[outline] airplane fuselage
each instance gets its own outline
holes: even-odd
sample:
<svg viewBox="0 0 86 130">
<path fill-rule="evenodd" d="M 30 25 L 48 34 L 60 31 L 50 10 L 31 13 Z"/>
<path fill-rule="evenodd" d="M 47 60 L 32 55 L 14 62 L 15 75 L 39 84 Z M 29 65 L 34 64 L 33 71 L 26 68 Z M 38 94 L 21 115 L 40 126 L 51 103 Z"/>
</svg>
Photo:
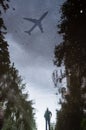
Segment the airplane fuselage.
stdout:
<svg viewBox="0 0 86 130">
<path fill-rule="evenodd" d="M 33 22 L 34 24 L 30 30 L 28 31 L 24 31 L 27 33 L 28 33 L 30 36 L 32 31 L 37 25 L 43 34 L 43 29 L 41 23 L 41 22 L 48 13 L 48 11 L 44 13 L 37 21 L 37 19 L 27 18 L 23 18 L 26 20 Z"/>
</svg>

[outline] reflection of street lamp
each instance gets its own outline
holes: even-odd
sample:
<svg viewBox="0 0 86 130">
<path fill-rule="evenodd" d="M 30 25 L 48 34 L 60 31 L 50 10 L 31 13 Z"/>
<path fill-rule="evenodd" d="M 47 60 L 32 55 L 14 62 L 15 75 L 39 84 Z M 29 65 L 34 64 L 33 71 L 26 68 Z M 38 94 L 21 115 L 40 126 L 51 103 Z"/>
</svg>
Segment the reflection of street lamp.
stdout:
<svg viewBox="0 0 86 130">
<path fill-rule="evenodd" d="M 2 129 L 4 120 L 4 112 L 2 108 L 0 106 L 0 130 Z"/>
<path fill-rule="evenodd" d="M 51 130 L 55 130 L 55 123 L 53 123 L 55 122 L 51 123 Z"/>
</svg>

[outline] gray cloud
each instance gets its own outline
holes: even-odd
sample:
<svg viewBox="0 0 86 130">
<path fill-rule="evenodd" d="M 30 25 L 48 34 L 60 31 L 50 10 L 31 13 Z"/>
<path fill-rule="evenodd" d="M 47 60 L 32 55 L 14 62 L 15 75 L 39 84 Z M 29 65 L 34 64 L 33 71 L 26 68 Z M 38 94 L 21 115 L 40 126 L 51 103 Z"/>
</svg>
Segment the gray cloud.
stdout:
<svg viewBox="0 0 86 130">
<path fill-rule="evenodd" d="M 35 52 L 39 52 L 40 54 L 39 50 L 42 52 L 45 48 L 45 52 L 47 47 L 48 49 L 47 50 L 49 53 L 51 49 L 52 51 L 52 47 L 61 39 L 57 36 L 56 31 L 57 33 L 57 27 L 56 29 L 57 22 L 60 16 L 59 14 L 58 7 L 59 9 L 59 4 L 61 4 L 61 0 L 52 0 L 54 1 L 48 0 L 25 0 L 27 1 L 20 0 L 16 1 L 12 1 L 13 3 L 12 7 L 13 6 L 15 7 L 15 11 L 14 11 L 11 9 L 10 8 L 5 18 L 6 25 L 8 29 L 8 33 L 12 33 L 11 34 L 17 43 L 18 42 L 21 46 L 22 44 L 23 49 L 32 50 Z M 38 18 L 47 10 L 49 11 L 48 15 L 46 17 L 42 22 L 44 30 L 44 34 L 41 34 L 40 30 L 37 28 L 33 31 L 31 36 L 29 36 L 23 32 L 26 30 L 29 30 L 33 24 L 33 23 L 24 20 L 23 17 L 27 17 Z"/>
<path fill-rule="evenodd" d="M 38 109 L 39 113 L 37 113 L 37 118 L 39 126 L 39 130 L 40 130 L 41 119 L 44 120 L 43 117 L 43 112 L 47 105 L 51 108 L 55 115 L 55 109 L 57 105 L 53 102 L 57 100 L 56 99 L 55 94 L 54 96 L 55 91 L 51 76 L 54 69 L 53 62 L 52 63 L 54 50 L 55 45 L 59 43 L 61 41 L 61 37 L 57 34 L 57 30 L 58 30 L 56 27 L 58 22 L 60 18 L 60 14 L 59 12 L 60 6 L 64 0 L 15 0 L 17 1 L 11 0 L 10 4 L 10 8 L 4 16 L 5 23 L 8 29 L 8 34 L 7 32 L 6 38 L 10 46 L 9 48 L 11 59 L 11 61 L 15 63 L 16 68 L 18 69 L 24 80 L 27 84 L 27 89 L 31 91 L 30 92 L 31 98 L 34 98 L 36 102 L 36 108 Z M 40 32 L 39 28 L 35 28 L 35 31 L 34 29 L 31 36 L 30 36 L 24 33 L 25 30 L 29 30 L 33 25 L 33 23 L 24 20 L 23 17 L 38 18 L 46 11 L 50 12 L 48 14 L 42 22 L 43 30 L 44 28 L 44 33 Z M 15 7 L 15 10 L 11 9 Z M 42 128 L 44 129 L 44 123 Z M 54 120 L 55 120 L 55 116 L 54 115 Z M 42 107 L 41 109 L 40 111 L 40 107 Z M 49 101 L 50 98 L 50 103 Z"/>
<path fill-rule="evenodd" d="M 58 8 L 59 1 L 54 0 L 52 3 L 50 0 L 46 0 L 44 1 L 40 0 L 40 3 L 39 0 L 34 1 L 28 0 L 26 2 L 21 0 L 18 0 L 18 3 L 14 2 L 15 11 L 14 12 L 11 8 L 8 12 L 6 18 L 4 15 L 6 25 L 8 29 L 8 35 L 9 33 L 12 37 L 12 41 L 15 41 L 23 50 L 27 51 L 28 55 L 30 55 L 28 58 L 28 62 L 30 57 L 32 60 L 31 64 L 34 64 L 35 60 L 39 65 L 41 59 L 41 63 L 42 62 L 46 64 L 44 65 L 45 67 L 47 62 L 49 65 L 51 61 L 52 63 L 53 56 L 54 46 L 59 42 L 61 38 L 57 35 L 57 27 L 56 29 L 57 22 L 59 18 L 59 12 L 57 6 Z M 39 18 L 47 9 L 49 12 L 48 14 L 42 23 L 43 25 L 44 31 L 43 35 L 37 27 L 34 31 L 33 31 L 31 36 L 27 35 L 29 34 L 24 33 L 25 30 L 29 30 L 33 24 L 28 21 L 26 21 L 22 18 L 25 17 Z M 41 11 L 40 11 L 39 7 L 40 8 L 41 6 Z M 33 8 L 33 12 L 32 10 Z"/>
<path fill-rule="evenodd" d="M 34 87 L 35 86 L 42 89 L 42 88 L 47 90 L 52 84 L 51 74 L 52 74 L 54 68 L 52 60 L 53 60 L 53 55 L 55 45 L 59 43 L 61 41 L 61 37 L 57 34 L 57 30 L 56 26 L 58 21 L 59 21 L 60 16 L 59 12 L 60 6 L 63 0 L 52 0 L 54 1 L 48 0 L 29 0 L 23 1 L 25 0 L 20 0 L 16 1 L 12 0 L 11 7 L 15 8 L 15 11 L 10 8 L 7 13 L 7 14 L 3 16 L 5 20 L 6 25 L 8 29 L 8 33 L 6 37 L 8 42 L 10 45 L 10 53 L 12 62 L 15 62 L 15 64 L 19 70 L 22 76 L 26 78 L 27 83 L 32 82 Z M 32 24 L 33 23 L 28 22 L 23 19 L 23 17 L 27 17 L 38 18 L 46 11 L 49 11 L 48 15 L 46 17 L 42 23 L 43 24 L 44 32 L 43 34 L 41 33 L 39 29 L 35 28 L 37 29 L 33 30 L 32 35 L 30 36 L 24 33 L 25 30 L 29 30 L 31 28 Z M 39 79 L 40 76 L 40 81 Z"/>
</svg>

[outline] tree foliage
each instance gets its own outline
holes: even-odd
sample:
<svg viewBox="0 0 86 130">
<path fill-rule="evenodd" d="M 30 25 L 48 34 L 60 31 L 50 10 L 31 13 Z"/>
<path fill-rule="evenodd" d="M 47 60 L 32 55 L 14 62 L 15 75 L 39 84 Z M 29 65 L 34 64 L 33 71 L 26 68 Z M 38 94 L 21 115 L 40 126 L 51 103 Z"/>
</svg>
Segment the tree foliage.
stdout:
<svg viewBox="0 0 86 130">
<path fill-rule="evenodd" d="M 35 111 L 33 107 L 33 101 L 29 100 L 29 96 L 28 94 L 23 92 L 24 91 L 26 86 L 22 81 L 21 75 L 20 77 L 18 70 L 14 67 L 14 64 L 11 64 L 8 48 L 9 47 L 7 41 L 5 39 L 4 34 L 6 34 L 6 29 L 3 18 L 2 19 L 3 10 L 6 11 L 9 7 L 8 2 L 10 1 L 8 0 L 0 0 L 0 34 L 0 111 L 2 106 L 4 110 L 4 121 L 3 130 L 31 130 L 36 129 L 35 116 L 34 118 L 35 112 Z M 1 118 L 0 121 L 0 128 L 1 130 L 2 126 L 3 120 L 1 124 Z"/>
<path fill-rule="evenodd" d="M 61 17 L 61 21 L 59 25 L 58 24 L 59 30 L 59 32 L 58 33 L 63 35 L 63 40 L 59 45 L 55 47 L 55 51 L 54 53 L 55 55 L 54 64 L 60 67 L 63 63 L 65 67 L 65 75 L 67 79 L 67 86 L 66 91 L 70 92 L 69 93 L 65 95 L 65 98 L 63 104 L 62 102 L 62 107 L 60 111 L 57 114 L 57 125 L 56 130 L 58 129 L 61 130 L 74 130 L 78 129 L 79 130 L 81 129 L 81 125 L 80 125 L 84 116 L 85 116 L 84 109 L 86 109 L 85 106 L 85 101 L 86 99 L 84 95 L 86 93 L 86 89 L 85 91 L 86 86 L 86 82 L 83 81 L 83 77 L 86 80 L 86 38 L 85 33 L 86 35 L 86 2 L 83 0 L 66 0 L 63 4 L 61 8 L 62 13 Z M 83 93 L 84 90 L 84 94 Z"/>
</svg>

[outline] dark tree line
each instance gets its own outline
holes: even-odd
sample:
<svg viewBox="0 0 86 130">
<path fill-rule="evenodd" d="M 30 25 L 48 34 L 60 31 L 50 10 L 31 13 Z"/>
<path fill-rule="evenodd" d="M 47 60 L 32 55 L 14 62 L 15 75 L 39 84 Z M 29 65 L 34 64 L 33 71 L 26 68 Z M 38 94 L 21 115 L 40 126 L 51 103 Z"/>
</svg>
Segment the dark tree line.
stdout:
<svg viewBox="0 0 86 130">
<path fill-rule="evenodd" d="M 86 1 L 84 0 L 66 0 L 61 7 L 61 13 L 62 11 L 61 17 L 61 21 L 58 26 L 59 30 L 59 32 L 58 33 L 63 36 L 63 40 L 60 44 L 55 47 L 55 51 L 54 52 L 55 56 L 54 63 L 57 67 L 60 66 L 64 65 L 65 67 L 65 75 L 67 80 L 67 84 L 66 91 L 64 95 L 64 99 L 62 103 L 61 101 L 61 108 L 58 112 L 57 110 L 57 117 L 56 130 L 85 130 L 86 128 L 86 85 Z"/>
<path fill-rule="evenodd" d="M 35 112 L 35 111 L 32 105 L 33 105 L 33 103 L 32 101 L 27 98 L 29 98 L 27 93 L 23 93 L 24 88 L 25 90 L 25 85 L 22 81 L 21 75 L 20 77 L 18 70 L 15 68 L 14 64 L 11 63 L 8 48 L 9 46 L 6 40 L 5 39 L 4 35 L 6 34 L 7 30 L 5 26 L 4 21 L 2 17 L 2 15 L 9 7 L 9 0 L 0 0 L 0 130 L 2 127 L 2 125 L 4 121 L 3 129 L 4 130 L 31 130 L 36 129 L 35 116 L 34 118 Z M 2 116 L 3 116 L 1 112 L 2 112 L 2 106 L 4 110 L 4 120 L 3 120 Z"/>
</svg>

